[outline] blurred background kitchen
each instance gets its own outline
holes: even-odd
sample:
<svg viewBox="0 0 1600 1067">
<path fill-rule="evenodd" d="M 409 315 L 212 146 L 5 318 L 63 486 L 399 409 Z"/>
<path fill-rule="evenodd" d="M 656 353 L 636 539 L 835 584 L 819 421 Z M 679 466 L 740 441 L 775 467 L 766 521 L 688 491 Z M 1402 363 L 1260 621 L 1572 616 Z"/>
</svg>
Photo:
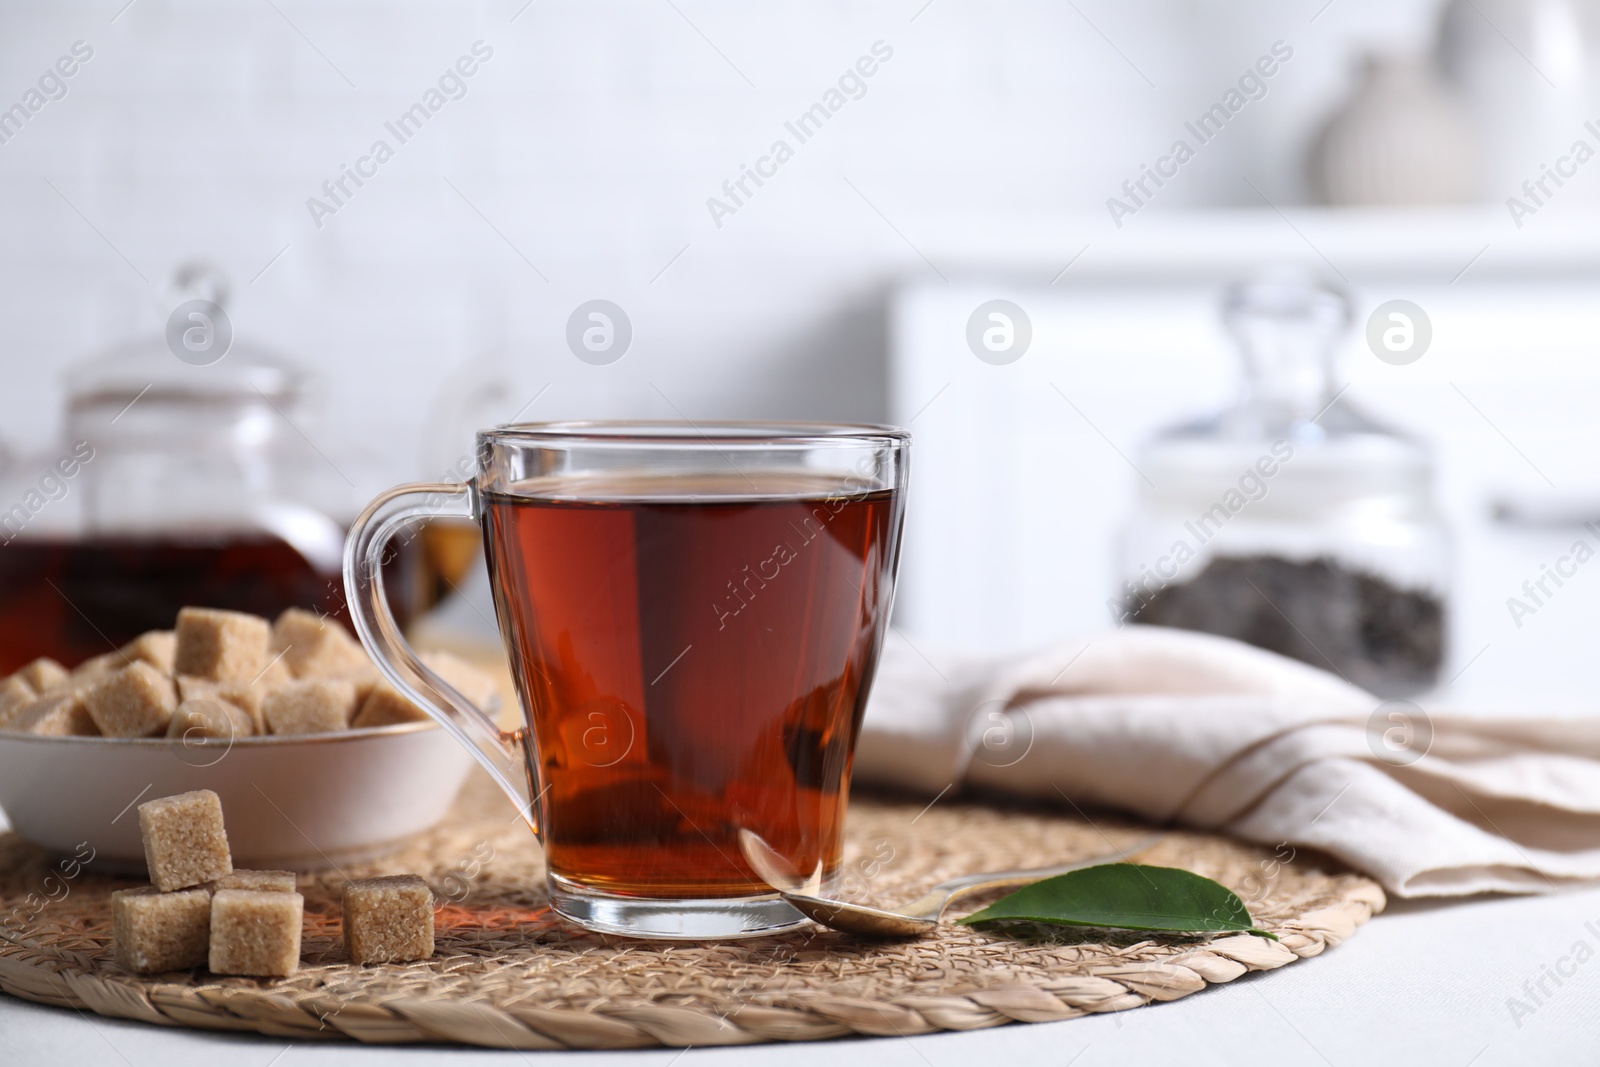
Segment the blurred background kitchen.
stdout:
<svg viewBox="0 0 1600 1067">
<path fill-rule="evenodd" d="M 473 427 L 516 418 L 801 418 L 909 423 L 917 441 L 897 640 L 1008 649 L 1129 620 L 1165 590 L 1162 621 L 1237 630 L 1384 692 L 1476 707 L 1592 707 L 1585 670 L 1600 629 L 1600 474 L 1600 363 L 1600 3 L 1595 0 L 988 0 L 732 3 L 727 0 L 88 2 L 12 1 L 0 9 L 1 439 L 5 443 L 0 628 L 13 645 L 43 625 L 88 633 L 139 613 L 144 581 L 205 600 L 207 585 L 325 603 L 339 530 L 370 495 L 396 481 L 461 477 Z M 437 531 L 396 560 L 396 582 L 417 613 L 475 583 L 470 538 Z M 486 629 L 481 595 L 423 623 L 464 633 Z M 1183 526 L 1220 502 L 1229 534 L 1207 548 Z M 180 356 L 193 323 L 227 354 Z M 109 575 L 127 580 L 86 612 L 72 587 L 106 589 Z M 207 532 L 250 530 L 242 557 Z M 1161 562 L 1182 537 L 1197 551 L 1182 567 Z M 201 323 L 182 309 L 197 299 L 226 309 Z M 1256 467 L 1282 439 L 1297 458 Z M 1232 542 L 1230 572 L 1204 570 Z M 1235 610 L 1244 581 L 1262 596 Z"/>
</svg>

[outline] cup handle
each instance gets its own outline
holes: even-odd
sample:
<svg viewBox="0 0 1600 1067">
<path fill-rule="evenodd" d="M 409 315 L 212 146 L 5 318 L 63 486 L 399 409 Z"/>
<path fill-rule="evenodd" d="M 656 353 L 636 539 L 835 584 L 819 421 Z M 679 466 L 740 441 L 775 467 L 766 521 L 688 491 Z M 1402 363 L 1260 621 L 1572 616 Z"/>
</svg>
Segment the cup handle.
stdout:
<svg viewBox="0 0 1600 1067">
<path fill-rule="evenodd" d="M 516 805 L 531 828 L 537 830 L 531 804 L 513 782 L 522 763 L 520 732 L 502 730 L 495 721 L 424 664 L 402 634 L 385 597 L 381 561 L 390 541 L 402 530 L 424 519 L 444 517 L 478 519 L 477 493 L 470 483 L 416 483 L 393 488 L 376 497 L 356 520 L 345 540 L 343 566 L 346 600 L 360 640 L 388 682 L 415 703 L 470 752 Z"/>
</svg>

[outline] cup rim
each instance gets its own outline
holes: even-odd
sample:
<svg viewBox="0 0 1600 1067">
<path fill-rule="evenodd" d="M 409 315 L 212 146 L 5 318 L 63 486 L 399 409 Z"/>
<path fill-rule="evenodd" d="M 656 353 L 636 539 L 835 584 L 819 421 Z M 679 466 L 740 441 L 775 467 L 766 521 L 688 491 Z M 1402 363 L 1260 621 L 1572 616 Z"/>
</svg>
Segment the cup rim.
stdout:
<svg viewBox="0 0 1600 1067">
<path fill-rule="evenodd" d="M 647 445 L 794 446 L 876 442 L 903 444 L 910 441 L 910 431 L 886 424 L 797 421 L 720 420 L 695 423 L 688 420 L 569 420 L 563 421 L 507 423 L 478 432 L 479 440 L 573 442 L 588 444 Z"/>
</svg>

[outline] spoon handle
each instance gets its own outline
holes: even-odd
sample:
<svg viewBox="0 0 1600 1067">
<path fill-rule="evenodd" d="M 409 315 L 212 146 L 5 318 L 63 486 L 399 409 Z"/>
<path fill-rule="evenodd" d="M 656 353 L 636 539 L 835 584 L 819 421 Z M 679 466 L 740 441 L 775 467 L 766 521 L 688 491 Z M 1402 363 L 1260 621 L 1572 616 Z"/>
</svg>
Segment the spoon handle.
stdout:
<svg viewBox="0 0 1600 1067">
<path fill-rule="evenodd" d="M 1166 833 L 1155 833 L 1116 851 L 1051 867 L 997 872 L 983 872 L 951 878 L 934 886 L 924 895 L 896 909 L 907 915 L 937 919 L 955 897 L 972 891 L 1006 888 L 1023 885 L 1076 870 L 1113 862 L 1125 862 L 1128 858 L 1152 847 L 1166 837 Z"/>
</svg>

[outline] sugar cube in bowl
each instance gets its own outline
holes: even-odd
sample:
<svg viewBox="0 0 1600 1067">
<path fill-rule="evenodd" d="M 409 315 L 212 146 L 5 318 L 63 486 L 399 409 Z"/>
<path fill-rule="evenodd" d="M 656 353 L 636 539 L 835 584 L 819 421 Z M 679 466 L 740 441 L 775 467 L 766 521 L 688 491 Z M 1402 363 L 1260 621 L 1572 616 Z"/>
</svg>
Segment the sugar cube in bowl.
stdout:
<svg viewBox="0 0 1600 1067">
<path fill-rule="evenodd" d="M 124 647 L 69 669 L 40 659 L 0 681 L 0 809 L 20 837 L 59 853 L 93 857 L 96 870 L 142 872 L 145 864 L 137 806 L 150 799 L 209 789 L 220 798 L 236 864 L 246 868 L 293 871 L 326 868 L 385 852 L 440 821 L 471 769 L 471 756 L 415 708 L 388 690 L 362 648 L 335 622 L 292 608 L 275 622 L 235 612 L 185 607 L 172 631 L 153 631 Z M 438 654 L 437 669 L 482 706 L 494 707 L 493 682 L 449 654 Z M 370 699 L 376 710 L 352 729 L 351 722 Z"/>
</svg>

